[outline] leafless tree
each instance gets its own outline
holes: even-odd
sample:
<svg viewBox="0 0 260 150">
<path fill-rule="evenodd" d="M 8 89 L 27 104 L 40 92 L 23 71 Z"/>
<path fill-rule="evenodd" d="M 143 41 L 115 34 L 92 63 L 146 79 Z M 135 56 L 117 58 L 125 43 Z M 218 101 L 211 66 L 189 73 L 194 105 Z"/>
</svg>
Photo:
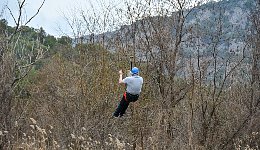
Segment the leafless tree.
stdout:
<svg viewBox="0 0 260 150">
<path fill-rule="evenodd" d="M 25 45 L 20 41 L 21 35 L 20 36 L 21 27 L 27 25 L 31 20 L 37 16 L 39 12 L 45 1 L 45 0 L 40 4 L 39 8 L 35 14 L 27 20 L 22 20 L 24 13 L 24 9 L 26 0 L 18 1 L 18 15 L 16 16 L 10 8 L 6 6 L 15 23 L 15 29 L 13 33 L 6 34 L 7 31 L 1 33 L 0 44 L 1 49 L 0 66 L 0 74 L 1 78 L 0 80 L 1 86 L 0 90 L 1 102 L 0 129 L 3 131 L 8 131 L 10 134 L 12 131 L 12 125 L 17 116 L 14 116 L 13 108 L 16 104 L 15 97 L 14 93 L 15 93 L 19 84 L 28 74 L 28 73 L 32 68 L 34 63 L 38 61 L 43 55 L 43 49 L 37 45 L 33 45 L 31 53 L 25 53 Z M 5 149 L 8 144 L 9 138 L 7 135 L 1 143 L 0 142 L 1 147 Z M 36 55 L 32 52 L 35 51 Z M 19 58 L 16 57 L 19 55 Z"/>
<path fill-rule="evenodd" d="M 54 145 L 48 146 L 43 144 L 58 142 L 62 148 L 78 149 L 82 148 L 99 149 L 230 149 L 248 145 L 253 148 L 257 146 L 259 126 L 259 77 L 258 36 L 259 16 L 257 11 L 251 15 L 252 27 L 246 40 L 241 38 L 240 25 L 233 25 L 227 24 L 225 18 L 228 13 L 226 7 L 218 3 L 210 3 L 209 8 L 198 5 L 204 1 L 197 1 L 195 7 L 192 0 L 158 0 L 132 1 L 124 1 L 124 9 L 119 9 L 111 3 L 107 5 L 100 1 L 103 6 L 101 10 L 96 10 L 93 4 L 91 9 L 78 9 L 80 14 L 73 16 L 66 15 L 66 18 L 75 38 L 75 45 L 69 48 L 57 47 L 58 53 L 49 58 L 47 63 L 36 74 L 26 88 L 31 94 L 24 108 L 28 108 L 19 116 L 32 117 L 37 120 L 37 125 L 52 127 L 46 141 L 39 140 L 35 147 L 49 149 L 54 148 Z M 129 67 L 130 56 L 133 56 L 133 64 L 141 69 L 140 75 L 144 77 L 144 86 L 139 100 L 130 106 L 125 117 L 117 119 L 111 117 L 114 108 L 124 89 L 117 84 L 117 70 L 125 68 L 124 73 Z M 1 74 L 1 91 L 9 82 L 11 87 L 15 77 L 14 70 L 19 70 L 13 67 L 13 61 L 20 66 L 31 66 L 34 62 L 22 64 L 12 55 L 3 54 L 3 70 L 7 70 Z M 21 99 L 12 93 L 10 100 L 11 104 Z M 26 76 L 21 78 L 14 83 L 15 88 Z M 12 48 L 7 41 L 0 46 Z M 19 39 L 19 29 L 12 39 Z M 62 56 L 67 52 L 73 55 L 69 58 Z M 123 25 L 113 31 L 113 25 Z M 120 17 L 115 17 L 111 11 L 115 11 Z M 212 13 L 211 18 L 204 14 Z M 240 140 L 245 141 L 241 146 Z M 234 42 L 240 46 L 233 46 Z M 23 75 L 21 70 L 18 75 Z M 25 74 L 30 70 L 24 70 Z M 235 34 L 230 36 L 230 32 Z M 22 57 L 24 61 L 27 57 Z"/>
</svg>

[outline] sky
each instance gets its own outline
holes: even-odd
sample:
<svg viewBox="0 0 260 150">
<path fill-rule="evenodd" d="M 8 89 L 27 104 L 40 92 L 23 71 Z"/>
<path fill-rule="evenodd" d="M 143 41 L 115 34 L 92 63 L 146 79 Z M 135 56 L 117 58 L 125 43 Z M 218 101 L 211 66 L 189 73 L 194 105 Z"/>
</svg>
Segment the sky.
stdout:
<svg viewBox="0 0 260 150">
<path fill-rule="evenodd" d="M 83 9 L 88 9 L 92 8 L 91 5 L 97 8 L 101 7 L 103 6 L 99 6 L 98 1 L 99 0 L 45 0 L 45 2 L 41 9 L 39 13 L 27 26 L 33 27 L 37 29 L 41 27 L 49 34 L 58 37 L 65 34 L 70 34 L 68 30 L 69 26 L 67 22 L 66 21 L 65 16 L 67 17 L 69 15 L 74 16 L 77 14 L 73 14 L 69 12 L 75 12 L 78 10 Z M 9 25 L 14 26 L 15 24 L 10 13 L 8 9 L 6 9 L 6 6 L 8 6 L 12 12 L 15 18 L 17 18 L 18 14 L 18 1 L 20 0 L 0 0 L 0 16 L 1 18 L 5 18 L 7 20 Z M 36 13 L 38 9 L 43 1 L 44 0 L 26 0 L 24 10 L 24 14 L 23 18 L 24 22 L 27 20 Z M 119 0 L 103 0 L 106 2 L 101 2 L 101 0 L 99 2 L 104 4 L 106 3 L 115 3 L 113 4 L 118 5 L 120 4 Z"/>
<path fill-rule="evenodd" d="M 124 2 L 126 1 L 129 3 L 136 2 L 140 3 L 144 0 L 45 0 L 45 2 L 41 9 L 39 13 L 27 26 L 29 26 L 38 29 L 41 27 L 45 30 L 47 34 L 54 35 L 52 36 L 59 37 L 65 35 L 73 36 L 73 33 L 68 23 L 65 18 L 67 17 L 72 21 L 80 17 L 80 13 L 84 10 L 84 15 L 91 18 L 91 15 L 93 15 L 93 12 L 99 13 L 103 13 L 103 10 L 108 11 L 105 13 L 110 13 L 110 16 L 114 17 L 118 17 L 115 13 L 116 10 L 113 8 L 120 9 L 124 11 L 128 10 L 125 7 Z M 15 24 L 11 15 L 9 11 L 6 7 L 7 5 L 16 19 L 18 16 L 18 1 L 24 1 L 24 0 L 0 0 L 0 19 L 4 18 L 8 21 L 8 25 L 14 26 Z M 38 9 L 42 4 L 43 0 L 25 0 L 25 4 L 23 11 L 23 16 L 22 20 L 25 22 L 36 13 Z M 118 23 L 114 26 L 120 26 L 120 24 L 124 24 L 125 22 L 119 19 L 116 20 L 118 21 L 110 22 L 110 24 Z M 159 0 L 153 0 L 154 4 L 155 2 L 154 8 L 161 5 Z M 122 12 L 121 18 L 126 18 Z M 109 24 L 108 28 L 103 30 L 109 30 Z M 92 8 L 96 9 L 94 12 Z M 105 8 L 110 8 L 108 9 L 103 9 Z"/>
</svg>

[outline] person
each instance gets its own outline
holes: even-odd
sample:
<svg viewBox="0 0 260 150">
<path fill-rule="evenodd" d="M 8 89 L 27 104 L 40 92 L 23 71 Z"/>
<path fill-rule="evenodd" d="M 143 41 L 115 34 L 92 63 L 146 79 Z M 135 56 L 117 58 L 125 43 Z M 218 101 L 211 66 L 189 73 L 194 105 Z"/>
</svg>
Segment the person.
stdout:
<svg viewBox="0 0 260 150">
<path fill-rule="evenodd" d="M 130 72 L 132 76 L 122 79 L 123 73 L 121 69 L 119 72 L 119 84 L 125 84 L 126 86 L 126 90 L 123 95 L 123 96 L 116 109 L 114 113 L 113 114 L 114 117 L 121 117 L 125 114 L 126 110 L 128 107 L 130 102 L 134 102 L 137 101 L 141 92 L 143 82 L 143 78 L 140 76 L 139 75 L 139 70 L 137 67 L 133 67 Z"/>
</svg>

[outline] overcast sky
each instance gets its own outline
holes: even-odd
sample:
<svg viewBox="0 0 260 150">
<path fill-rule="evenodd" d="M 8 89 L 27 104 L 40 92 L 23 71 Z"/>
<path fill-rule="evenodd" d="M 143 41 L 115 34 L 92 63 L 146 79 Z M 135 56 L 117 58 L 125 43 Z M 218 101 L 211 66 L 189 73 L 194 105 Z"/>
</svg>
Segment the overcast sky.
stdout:
<svg viewBox="0 0 260 150">
<path fill-rule="evenodd" d="M 97 8 L 99 7 L 101 0 L 50 0 L 46 0 L 42 8 L 39 13 L 28 25 L 28 26 L 36 28 L 44 27 L 43 28 L 47 33 L 55 36 L 59 36 L 63 34 L 65 34 L 60 32 L 60 28 L 64 31 L 68 30 L 69 27 L 64 18 L 64 14 L 68 15 L 71 10 L 74 9 L 88 9 L 93 5 Z M 26 11 L 26 15 L 23 20 L 27 20 L 34 14 L 35 14 L 40 6 L 43 0 L 26 0 L 25 11 Z M 18 15 L 18 7 L 17 0 L 0 0 L 0 10 L 4 10 L 2 9 L 7 5 L 12 11 L 12 12 L 16 18 Z M 8 10 L 4 9 L 6 11 L 2 12 L 2 18 L 4 18 L 8 20 L 9 25 L 13 26 L 14 22 Z M 111 3 L 111 2 L 116 4 L 114 5 L 118 5 L 120 4 L 119 0 L 103 0 L 102 3 Z M 71 14 L 72 16 L 75 14 Z M 71 33 L 66 33 L 69 34 Z"/>
<path fill-rule="evenodd" d="M 84 15 L 93 15 L 90 13 L 86 11 L 92 8 L 96 8 L 95 13 L 102 13 L 104 9 L 110 7 L 107 11 L 110 12 L 110 16 L 117 17 L 117 14 L 113 16 L 113 12 L 112 8 L 119 8 L 123 10 L 128 10 L 124 6 L 124 1 L 128 1 L 128 3 L 133 2 L 133 0 L 45 0 L 45 2 L 39 13 L 27 26 L 33 27 L 37 29 L 41 27 L 49 34 L 57 37 L 65 34 L 72 36 L 72 30 L 70 30 L 69 24 L 65 20 L 65 16 L 71 19 L 75 18 L 80 17 L 79 11 L 84 11 Z M 10 13 L 6 7 L 7 6 L 10 8 L 16 19 L 18 16 L 18 1 L 24 1 L 22 0 L 0 0 L 0 17 L 7 19 L 9 25 L 13 26 L 15 25 Z M 43 0 L 26 0 L 24 10 L 23 9 L 25 15 L 23 17 L 24 22 L 36 13 L 41 4 Z M 160 3 L 162 1 L 158 1 L 154 1 L 155 5 L 162 7 Z M 120 26 L 121 22 L 126 23 L 122 19 L 117 21 L 118 25 L 116 26 Z M 143 0 L 134 0 L 139 3 Z M 121 18 L 127 18 L 122 14 Z M 202 1 L 204 0 L 199 0 Z M 166 8 L 161 8 L 164 9 Z"/>
</svg>

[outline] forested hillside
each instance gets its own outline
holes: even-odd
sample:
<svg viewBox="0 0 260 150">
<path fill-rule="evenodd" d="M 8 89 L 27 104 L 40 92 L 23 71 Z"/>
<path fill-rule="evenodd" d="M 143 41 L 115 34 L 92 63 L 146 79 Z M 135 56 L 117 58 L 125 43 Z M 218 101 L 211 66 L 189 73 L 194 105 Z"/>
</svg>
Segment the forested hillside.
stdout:
<svg viewBox="0 0 260 150">
<path fill-rule="evenodd" d="M 122 16 L 128 16 L 126 23 L 116 30 L 97 34 L 93 31 L 107 29 L 113 21 L 97 16 L 90 16 L 82 10 L 82 15 L 76 19 L 67 20 L 74 33 L 73 37 L 65 36 L 55 37 L 45 32 L 44 28 L 36 29 L 23 24 L 17 19 L 16 26 L 11 27 L 0 13 L 0 145 L 0 149 L 131 149 L 192 149 L 254 149 L 258 150 L 260 145 L 260 25 L 260 1 L 228 0 L 217 2 L 201 3 L 195 4 L 190 1 L 177 1 L 162 0 L 157 9 L 152 9 L 156 2 L 148 1 L 141 3 L 134 1 L 125 12 L 119 11 Z M 144 79 L 144 83 L 140 97 L 138 101 L 130 104 L 125 116 L 118 118 L 112 116 L 115 109 L 125 90 L 124 86 L 118 84 L 118 71 L 122 68 L 125 78 L 130 68 L 130 59 L 140 70 L 140 74 Z M 20 2 L 19 7 L 21 11 L 25 5 Z M 90 33 L 85 36 L 86 30 Z"/>
</svg>

